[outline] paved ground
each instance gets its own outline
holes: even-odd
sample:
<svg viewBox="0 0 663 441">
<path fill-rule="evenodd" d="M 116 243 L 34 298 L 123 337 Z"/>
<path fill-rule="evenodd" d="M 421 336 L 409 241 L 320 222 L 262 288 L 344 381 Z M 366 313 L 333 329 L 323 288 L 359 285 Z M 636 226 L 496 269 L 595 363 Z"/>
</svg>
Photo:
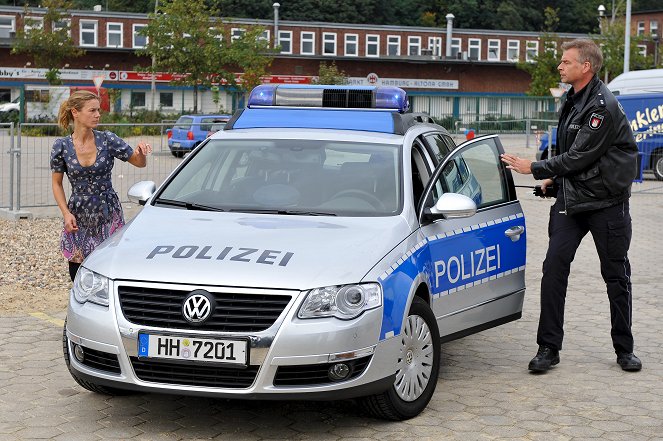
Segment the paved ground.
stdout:
<svg viewBox="0 0 663 441">
<path fill-rule="evenodd" d="M 0 314 L 0 338 L 3 343 L 0 358 L 0 440 L 54 439 L 61 440 L 131 439 L 142 440 L 186 440 L 209 439 L 255 440 L 270 439 L 356 440 L 447 439 L 468 440 L 509 439 L 542 440 L 663 440 L 663 301 L 659 257 L 663 239 L 657 232 L 663 201 L 663 184 L 651 181 L 636 185 L 632 205 L 635 235 L 631 255 L 634 272 L 634 329 L 637 353 L 644 361 L 643 371 L 629 374 L 618 369 L 610 342 L 608 304 L 595 253 L 589 238 L 583 243 L 574 263 L 567 306 L 566 338 L 561 364 L 545 375 L 530 375 L 525 368 L 536 350 L 534 339 L 538 319 L 540 266 L 545 248 L 549 201 L 536 199 L 524 189 L 519 190 L 527 218 L 528 242 L 527 294 L 522 320 L 444 345 L 441 371 L 437 390 L 427 410 L 417 418 L 399 424 L 367 418 L 353 402 L 247 402 L 145 394 L 112 398 L 87 392 L 76 385 L 68 374 L 61 356 L 61 327 L 64 311 L 17 315 Z M 533 156 L 533 149 L 508 149 Z M 517 177 L 517 183 L 525 185 L 533 182 Z"/>
</svg>

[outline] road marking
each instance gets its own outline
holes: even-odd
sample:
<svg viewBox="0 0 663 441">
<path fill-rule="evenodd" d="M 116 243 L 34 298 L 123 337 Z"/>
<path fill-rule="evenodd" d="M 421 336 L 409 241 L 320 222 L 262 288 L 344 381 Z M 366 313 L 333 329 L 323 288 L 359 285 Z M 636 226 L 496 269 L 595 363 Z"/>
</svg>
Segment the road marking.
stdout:
<svg viewBox="0 0 663 441">
<path fill-rule="evenodd" d="M 60 326 L 64 326 L 64 320 L 58 319 L 50 316 L 44 313 L 38 312 L 34 312 L 29 314 L 30 315 L 41 320 L 47 321 L 55 325 Z"/>
</svg>

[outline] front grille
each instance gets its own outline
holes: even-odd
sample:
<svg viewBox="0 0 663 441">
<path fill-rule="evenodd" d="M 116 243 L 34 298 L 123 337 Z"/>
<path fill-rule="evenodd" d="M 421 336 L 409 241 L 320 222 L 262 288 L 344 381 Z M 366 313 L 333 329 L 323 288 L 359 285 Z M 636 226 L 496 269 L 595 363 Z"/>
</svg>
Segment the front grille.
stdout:
<svg viewBox="0 0 663 441">
<path fill-rule="evenodd" d="M 327 363 L 325 364 L 299 365 L 289 366 L 279 366 L 273 382 L 275 386 L 300 386 L 322 384 L 327 384 L 335 382 L 328 377 L 328 370 L 334 363 Z M 363 373 L 371 358 L 371 356 L 361 358 L 345 362 L 350 368 L 350 374 L 342 381 L 346 381 L 357 377 Z"/>
<path fill-rule="evenodd" d="M 258 372 L 259 366 L 249 366 L 245 369 L 231 368 L 207 364 L 145 361 L 141 360 L 136 357 L 129 357 L 137 377 L 144 381 L 177 385 L 228 388 L 247 388 L 252 385 Z"/>
<path fill-rule="evenodd" d="M 117 355 L 96 350 L 85 347 L 82 347 L 84 354 L 82 364 L 88 367 L 99 370 L 116 374 L 120 374 L 121 371 Z"/>
<path fill-rule="evenodd" d="M 373 91 L 371 90 L 334 89 L 323 89 L 323 107 L 350 108 L 371 108 L 373 101 Z"/>
<path fill-rule="evenodd" d="M 160 289 L 130 286 L 119 286 L 118 291 L 122 311 L 127 320 L 136 324 L 146 326 L 230 332 L 258 332 L 269 328 L 276 320 L 292 298 L 288 295 L 241 294 L 235 293 L 211 293 L 216 301 L 216 307 L 212 315 L 204 324 L 194 325 L 184 319 L 182 312 L 182 303 L 191 291 L 168 289 Z"/>
</svg>

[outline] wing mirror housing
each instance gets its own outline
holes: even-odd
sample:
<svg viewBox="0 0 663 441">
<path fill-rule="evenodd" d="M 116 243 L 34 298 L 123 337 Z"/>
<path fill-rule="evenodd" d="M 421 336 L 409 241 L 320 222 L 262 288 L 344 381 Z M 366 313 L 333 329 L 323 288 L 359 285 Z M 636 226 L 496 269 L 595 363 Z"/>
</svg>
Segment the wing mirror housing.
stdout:
<svg viewBox="0 0 663 441">
<path fill-rule="evenodd" d="M 128 197 L 130 201 L 136 203 L 140 205 L 145 205 L 148 199 L 155 193 L 156 189 L 156 184 L 152 181 L 141 181 L 134 184 L 128 191 Z"/>
<path fill-rule="evenodd" d="M 464 195 L 455 193 L 444 193 L 438 200 L 434 207 L 428 207 L 424 209 L 424 218 L 432 221 L 440 219 L 454 219 L 471 217 L 476 213 L 477 209 L 476 203 L 470 198 Z"/>
</svg>

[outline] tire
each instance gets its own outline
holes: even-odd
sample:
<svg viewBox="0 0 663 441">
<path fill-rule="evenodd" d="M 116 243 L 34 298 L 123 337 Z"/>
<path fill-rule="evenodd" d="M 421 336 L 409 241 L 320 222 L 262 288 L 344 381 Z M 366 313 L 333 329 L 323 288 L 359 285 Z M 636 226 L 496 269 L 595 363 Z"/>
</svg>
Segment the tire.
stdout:
<svg viewBox="0 0 663 441">
<path fill-rule="evenodd" d="M 654 174 L 655 178 L 660 181 L 663 181 L 663 152 L 657 152 L 653 157 L 652 163 L 652 167 Z"/>
<path fill-rule="evenodd" d="M 127 390 L 117 389 L 97 384 L 78 377 L 71 367 L 68 340 L 66 333 L 66 318 L 63 330 L 63 335 L 62 339 L 64 360 L 71 376 L 80 386 L 89 391 L 101 394 L 115 396 L 132 394 L 132 392 Z"/>
<path fill-rule="evenodd" d="M 184 156 L 184 152 L 182 151 L 173 151 L 171 150 L 172 155 L 177 158 L 182 158 Z"/>
<path fill-rule="evenodd" d="M 419 415 L 426 407 L 433 395 L 438 380 L 441 347 L 438 326 L 434 315 L 429 306 L 420 297 L 415 297 L 412 304 L 400 337 L 401 345 L 395 382 L 388 390 L 380 394 L 362 398 L 360 403 L 367 412 L 377 417 L 397 421 L 405 420 Z"/>
</svg>

